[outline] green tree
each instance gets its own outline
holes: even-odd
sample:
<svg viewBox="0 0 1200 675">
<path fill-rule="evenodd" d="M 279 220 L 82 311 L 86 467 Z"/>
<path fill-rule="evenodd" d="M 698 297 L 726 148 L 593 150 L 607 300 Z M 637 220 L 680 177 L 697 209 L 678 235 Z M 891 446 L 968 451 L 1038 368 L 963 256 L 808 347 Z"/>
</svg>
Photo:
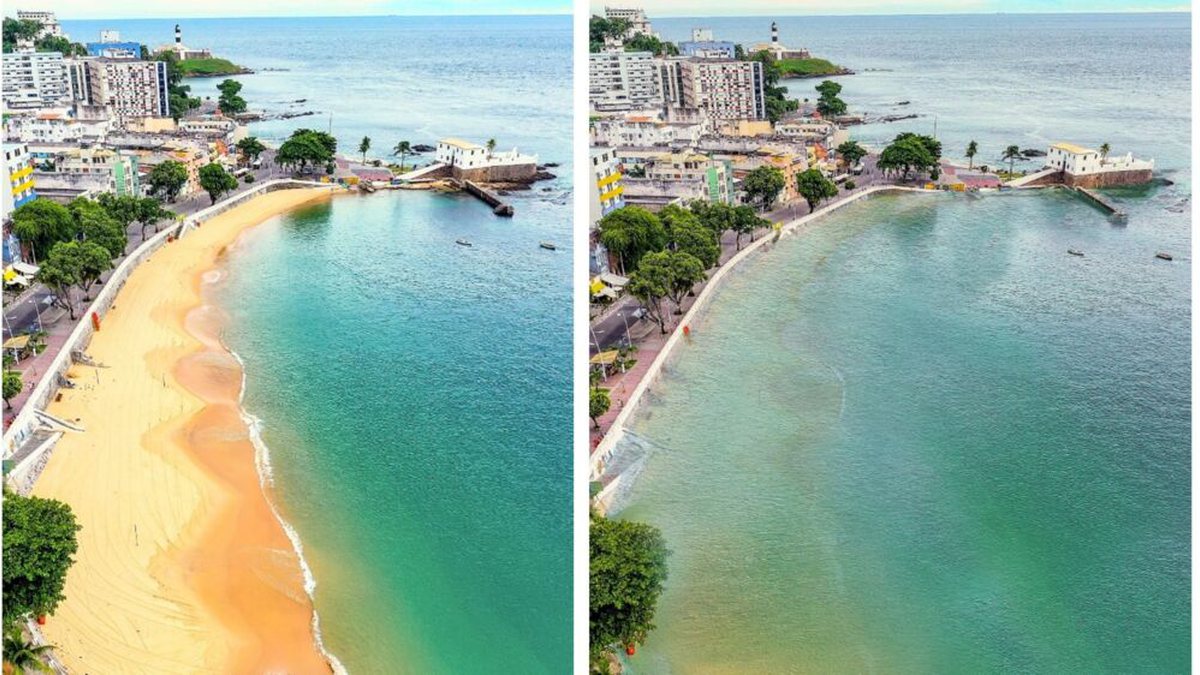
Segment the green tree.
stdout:
<svg viewBox="0 0 1200 675">
<path fill-rule="evenodd" d="M 3 20 L 3 53 L 13 52 L 19 42 L 32 42 L 42 30 L 40 22 L 32 20 L 24 20 L 6 17 Z"/>
<path fill-rule="evenodd" d="M 240 82 L 232 79 L 226 79 L 216 86 L 220 93 L 218 101 L 218 105 L 222 113 L 228 116 L 232 116 L 246 111 L 247 107 L 247 102 L 238 94 L 243 87 Z"/>
<path fill-rule="evenodd" d="M 1111 150 L 1110 145 L 1106 142 L 1100 146 L 1099 151 L 1102 157 L 1102 161 L 1106 160 Z"/>
<path fill-rule="evenodd" d="M 836 149 L 837 154 L 844 160 L 847 170 L 858 164 L 867 154 L 867 150 L 853 140 L 848 140 L 840 144 Z"/>
<path fill-rule="evenodd" d="M 237 142 L 235 146 L 239 152 L 244 164 L 250 164 L 258 158 L 266 149 L 265 145 L 254 136 L 247 136 Z"/>
<path fill-rule="evenodd" d="M 787 97 L 788 89 L 777 85 L 783 75 L 773 55 L 765 49 L 752 54 L 748 59 L 762 63 L 764 83 L 764 89 L 767 117 L 773 124 L 779 122 L 787 113 L 797 110 L 800 102 Z"/>
<path fill-rule="evenodd" d="M 600 52 L 604 47 L 606 40 L 622 40 L 630 28 L 630 21 L 623 19 L 608 19 L 604 17 L 592 15 L 589 22 L 589 48 L 592 53 Z"/>
<path fill-rule="evenodd" d="M 188 173 L 186 168 L 182 163 L 172 160 L 166 160 L 155 166 L 149 173 L 146 180 L 149 194 L 163 199 L 169 202 L 174 202 L 188 180 Z"/>
<path fill-rule="evenodd" d="M 714 267 L 718 264 L 720 255 L 720 248 L 716 234 L 710 229 L 706 227 L 691 213 L 680 209 L 688 217 L 682 218 L 673 218 L 668 215 L 661 216 L 667 226 L 669 237 L 669 246 L 675 251 L 688 253 L 702 264 L 702 270 Z"/>
<path fill-rule="evenodd" d="M 73 301 L 70 291 L 82 281 L 82 270 L 78 256 L 72 255 L 70 249 L 63 251 L 62 247 L 75 242 L 64 242 L 55 245 L 46 259 L 42 261 L 36 277 L 38 281 L 54 291 L 56 304 L 68 310 L 71 320 L 77 318 Z"/>
<path fill-rule="evenodd" d="M 393 155 L 400 156 L 400 162 L 401 170 L 404 170 L 404 160 L 407 155 L 411 153 L 412 149 L 411 145 L 409 141 L 400 141 L 393 147 Z"/>
<path fill-rule="evenodd" d="M 735 241 L 737 250 L 740 250 L 740 242 L 742 235 L 748 234 L 752 242 L 754 241 L 754 231 L 759 228 L 766 227 L 770 225 L 768 221 L 758 216 L 752 207 L 745 205 L 740 205 L 733 208 L 733 224 L 732 228 L 735 233 Z"/>
<path fill-rule="evenodd" d="M 72 200 L 67 206 L 77 224 L 77 230 L 84 240 L 95 243 L 106 249 L 111 259 L 123 256 L 128 243 L 126 227 L 109 213 L 101 203 L 84 197 L 79 197 Z"/>
<path fill-rule="evenodd" d="M 10 401 L 21 393 L 24 387 L 23 381 L 20 373 L 5 370 L 3 373 L 3 399 L 7 408 L 12 408 Z"/>
<path fill-rule="evenodd" d="M 596 387 L 590 388 L 589 403 L 589 416 L 592 421 L 595 428 L 599 428 L 598 419 L 608 411 L 611 406 L 611 397 L 608 390 Z"/>
<path fill-rule="evenodd" d="M 216 163 L 210 163 L 200 168 L 198 174 L 201 187 L 208 193 L 213 204 L 224 194 L 238 188 L 237 180 L 220 165 Z"/>
<path fill-rule="evenodd" d="M 597 225 L 600 242 L 610 251 L 618 256 L 618 266 L 622 273 L 636 268 L 642 256 L 647 253 L 662 250 L 669 241 L 665 226 L 658 216 L 640 207 L 627 206 L 613 211 L 603 217 Z"/>
<path fill-rule="evenodd" d="M 163 208 L 157 200 L 151 197 L 141 197 L 138 201 L 134 222 L 140 224 L 142 231 L 142 237 L 145 238 L 145 230 L 149 225 L 154 225 L 156 234 L 159 230 L 158 224 L 161 220 L 173 218 L 175 216 L 174 212 Z"/>
<path fill-rule="evenodd" d="M 705 266 L 703 262 L 686 251 L 675 251 L 669 252 L 670 282 L 668 289 L 668 296 L 676 306 L 675 314 L 682 314 L 682 302 L 692 290 L 696 284 L 705 279 Z"/>
<path fill-rule="evenodd" d="M 80 529 L 69 506 L 61 501 L 36 497 L 26 497 L 6 492 L 3 497 L 3 622 L 7 629 L 25 617 L 52 614 L 64 597 L 63 592 L 66 574 L 77 550 L 76 532 Z"/>
<path fill-rule="evenodd" d="M 978 146 L 976 141 L 971 140 L 967 146 L 965 155 L 969 158 L 969 169 L 973 169 L 973 158 L 977 155 L 978 151 Z"/>
<path fill-rule="evenodd" d="M 371 144 L 371 140 L 368 136 L 364 136 L 360 142 L 358 149 L 361 154 L 362 163 L 365 164 L 365 154 L 369 151 Z"/>
<path fill-rule="evenodd" d="M 699 222 L 711 231 L 718 240 L 726 230 L 732 230 L 733 215 L 733 206 L 720 202 L 711 202 L 706 200 L 696 199 L 687 207 L 695 215 Z"/>
<path fill-rule="evenodd" d="M 826 199 L 835 197 L 837 193 L 837 186 L 822 174 L 818 169 L 811 168 L 797 175 L 797 187 L 798 191 L 808 204 L 810 212 L 815 211 L 820 202 Z"/>
<path fill-rule="evenodd" d="M 847 110 L 847 105 L 838 96 L 842 89 L 841 85 L 831 80 L 825 80 L 814 87 L 820 95 L 817 104 L 817 109 L 822 117 L 832 119 L 844 114 Z"/>
<path fill-rule="evenodd" d="M 630 275 L 626 290 L 643 304 L 649 318 L 659 325 L 661 334 L 667 334 L 666 317 L 661 302 L 670 296 L 673 286 L 673 280 L 671 266 L 671 253 L 667 251 L 658 251 L 644 255 L 638 263 L 636 270 Z"/>
<path fill-rule="evenodd" d="M 42 660 L 54 647 L 50 645 L 36 645 L 25 639 L 19 625 L 15 625 L 5 632 L 3 640 L 3 648 L 4 674 L 23 675 L 33 672 L 54 673 L 52 669 Z"/>
<path fill-rule="evenodd" d="M 914 171 L 936 171 L 940 157 L 940 142 L 928 136 L 920 136 L 910 133 L 902 133 L 881 152 L 878 167 L 885 171 L 900 171 L 905 179 Z"/>
<path fill-rule="evenodd" d="M 490 138 L 486 143 L 487 152 L 489 156 L 491 156 L 496 146 L 496 141 L 494 138 Z"/>
<path fill-rule="evenodd" d="M 743 179 L 742 187 L 749 201 L 760 205 L 760 209 L 765 211 L 771 207 L 785 187 L 785 178 L 783 172 L 776 167 L 764 165 L 751 170 Z"/>
<path fill-rule="evenodd" d="M 671 42 L 662 40 L 656 36 L 644 34 L 638 34 L 631 37 L 624 42 L 625 51 L 634 52 L 649 52 L 657 56 L 677 56 L 679 53 L 678 46 Z"/>
<path fill-rule="evenodd" d="M 336 139 L 327 133 L 308 129 L 297 129 L 292 134 L 280 147 L 276 155 L 276 162 L 282 166 L 290 167 L 303 173 L 310 167 L 328 166 L 334 160 L 337 144 Z"/>
<path fill-rule="evenodd" d="M 57 243 L 75 239 L 79 234 L 78 226 L 70 211 L 64 206 L 45 198 L 37 198 L 26 203 L 14 210 L 12 214 L 12 232 L 20 242 L 30 247 L 36 260 L 44 260 L 48 255 L 51 248 Z"/>
<path fill-rule="evenodd" d="M 85 300 L 90 299 L 90 289 L 100 278 L 104 272 L 112 268 L 112 260 L 107 249 L 92 241 L 74 241 L 57 244 L 51 251 L 51 259 L 58 259 L 59 263 L 73 270 L 77 279 L 76 284 L 83 294 Z"/>
<path fill-rule="evenodd" d="M 1010 167 L 1010 174 L 1014 174 L 1014 167 L 1016 159 L 1021 159 L 1020 148 L 1016 145 L 1010 145 L 1005 150 L 1001 159 L 1009 161 Z"/>
<path fill-rule="evenodd" d="M 590 659 L 594 667 L 604 667 L 600 664 L 611 650 L 643 643 L 655 626 L 654 616 L 668 571 L 666 561 L 668 553 L 661 531 L 650 525 L 628 521 L 612 520 L 595 515 L 590 522 L 589 543 Z"/>
<path fill-rule="evenodd" d="M 166 62 L 169 109 L 173 118 L 177 121 L 188 112 L 199 107 L 201 103 L 200 98 L 190 96 L 190 86 L 183 84 L 184 75 L 179 65 L 177 55 L 170 51 L 163 51 L 152 56 L 154 60 Z"/>
</svg>

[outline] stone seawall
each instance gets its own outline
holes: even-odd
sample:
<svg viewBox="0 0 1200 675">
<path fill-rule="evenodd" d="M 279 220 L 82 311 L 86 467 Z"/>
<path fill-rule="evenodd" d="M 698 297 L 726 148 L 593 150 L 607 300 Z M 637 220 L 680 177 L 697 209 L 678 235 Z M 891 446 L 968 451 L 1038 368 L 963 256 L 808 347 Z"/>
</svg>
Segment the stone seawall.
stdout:
<svg viewBox="0 0 1200 675">
<path fill-rule="evenodd" d="M 1070 187 L 1099 188 L 1148 184 L 1153 178 L 1153 171 L 1149 169 L 1135 170 L 1109 171 L 1079 176 L 1066 173 L 1065 182 Z"/>
<path fill-rule="evenodd" d="M 537 164 L 522 164 L 485 167 L 465 170 L 457 167 L 453 169 L 454 175 L 457 179 L 485 183 L 493 182 L 530 183 L 536 179 L 537 171 Z"/>
</svg>

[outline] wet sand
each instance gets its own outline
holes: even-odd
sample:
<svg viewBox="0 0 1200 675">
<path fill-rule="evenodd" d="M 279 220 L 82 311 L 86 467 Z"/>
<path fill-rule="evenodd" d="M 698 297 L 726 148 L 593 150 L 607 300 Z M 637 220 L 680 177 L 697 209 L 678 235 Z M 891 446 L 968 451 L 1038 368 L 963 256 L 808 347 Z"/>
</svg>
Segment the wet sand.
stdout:
<svg viewBox="0 0 1200 675">
<path fill-rule="evenodd" d="M 134 271 L 86 351 L 100 367 L 76 365 L 71 374 L 77 388 L 63 390 L 62 400 L 49 406 L 48 413 L 79 423 L 86 431 L 63 436 L 33 492 L 70 503 L 80 523 L 78 558 L 68 574 L 64 601 L 44 627 L 61 660 L 75 672 L 108 673 L 274 672 L 319 673 L 332 670 L 317 646 L 312 626 L 313 609 L 305 590 L 299 559 L 261 488 L 248 429 L 238 413 L 241 366 L 218 342 L 219 312 L 203 305 L 202 280 L 242 231 L 301 204 L 326 197 L 327 190 L 273 191 L 216 217 L 178 241 L 166 245 Z"/>
</svg>

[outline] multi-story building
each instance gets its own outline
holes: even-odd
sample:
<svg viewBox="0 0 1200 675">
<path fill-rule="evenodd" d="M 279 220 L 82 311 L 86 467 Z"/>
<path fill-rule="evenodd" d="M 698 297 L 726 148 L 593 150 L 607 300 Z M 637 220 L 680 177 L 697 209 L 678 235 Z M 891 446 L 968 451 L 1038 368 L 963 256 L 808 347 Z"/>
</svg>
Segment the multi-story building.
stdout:
<svg viewBox="0 0 1200 675">
<path fill-rule="evenodd" d="M 713 202 L 730 203 L 732 197 L 731 182 L 732 174 L 729 166 L 726 162 L 696 153 L 664 153 L 645 165 L 645 178 L 650 181 L 671 182 L 681 186 L 678 194 Z"/>
<path fill-rule="evenodd" d="M 593 185 L 589 188 L 589 214 L 593 225 L 610 212 L 624 206 L 622 178 L 620 167 L 613 150 L 606 148 L 593 148 L 590 154 L 590 166 Z"/>
<path fill-rule="evenodd" d="M 494 182 L 528 182 L 534 179 L 537 173 L 537 156 L 521 154 L 515 148 L 510 151 L 492 151 L 481 145 L 456 138 L 447 138 L 439 141 L 436 148 L 435 161 L 448 167 L 451 176 L 463 180 Z"/>
<path fill-rule="evenodd" d="M 620 52 L 593 53 L 589 55 L 589 100 L 593 109 L 599 111 L 620 111 L 662 108 L 662 91 L 658 66 L 650 52 Z"/>
<path fill-rule="evenodd" d="M 141 196 L 137 156 L 98 146 L 87 148 L 69 148 L 56 155 L 53 172 L 35 172 L 38 182 L 53 187 L 94 190 L 100 192 L 111 192 L 118 195 Z"/>
<path fill-rule="evenodd" d="M 27 21 L 33 21 L 41 25 L 41 29 L 36 38 L 38 39 L 49 36 L 66 37 L 63 32 L 54 12 L 44 11 L 35 11 L 19 10 L 16 12 L 18 20 Z"/>
<path fill-rule="evenodd" d="M 2 194 L 2 211 L 5 218 L 12 214 L 14 209 L 36 198 L 36 193 L 32 159 L 27 144 L 18 142 L 3 144 L 5 184 Z"/>
<path fill-rule="evenodd" d="M 70 97 L 66 68 L 62 54 L 57 52 L 18 51 L 3 54 L 2 61 L 3 84 L 0 89 L 5 109 L 13 109 L 51 107 L 58 106 L 68 101 Z"/>
<path fill-rule="evenodd" d="M 605 7 L 605 18 L 609 20 L 620 19 L 629 22 L 629 28 L 624 37 L 627 39 L 638 34 L 652 36 L 654 35 L 650 22 L 643 9 L 637 8 L 627 8 Z"/>
<path fill-rule="evenodd" d="M 77 61 L 71 65 L 69 77 L 73 99 L 85 104 L 104 106 L 118 122 L 130 118 L 147 117 L 166 117 L 170 115 L 168 88 L 167 66 L 166 62 L 122 59 L 89 58 Z"/>
<path fill-rule="evenodd" d="M 680 104 L 683 108 L 699 110 L 708 120 L 762 120 L 767 118 L 763 64 L 757 61 L 741 61 L 726 59 L 688 59 L 674 62 L 679 74 L 680 86 Z"/>
<path fill-rule="evenodd" d="M 736 48 L 734 43 L 729 41 L 714 41 L 711 29 L 698 28 L 692 30 L 692 40 L 678 43 L 679 53 L 684 56 L 702 58 L 727 58 L 731 59 L 736 57 Z"/>
<path fill-rule="evenodd" d="M 111 130 L 111 123 L 108 118 L 90 119 L 76 117 L 64 110 L 42 109 L 36 112 L 14 115 L 5 120 L 5 133 L 7 138 L 30 143 L 48 144 L 65 143 L 92 143 L 102 141 Z"/>
<path fill-rule="evenodd" d="M 1072 143 L 1060 142 L 1050 146 L 1047 153 L 1046 167 L 1058 169 L 1059 175 L 1055 178 L 1068 185 L 1091 188 L 1143 184 L 1153 180 L 1154 160 L 1136 160 L 1130 152 L 1124 156 L 1110 157 L 1094 149 L 1080 146 Z"/>
<path fill-rule="evenodd" d="M 99 41 L 86 43 L 85 47 L 89 56 L 128 59 L 137 59 L 141 57 L 142 44 L 134 41 L 122 41 L 119 32 L 114 30 L 101 30 Z"/>
<path fill-rule="evenodd" d="M 707 125 L 701 122 L 673 122 L 660 120 L 646 115 L 631 115 L 626 117 L 595 120 L 591 127 L 591 139 L 593 144 L 597 145 L 643 147 L 673 145 L 689 146 L 695 145 L 708 130 Z"/>
</svg>

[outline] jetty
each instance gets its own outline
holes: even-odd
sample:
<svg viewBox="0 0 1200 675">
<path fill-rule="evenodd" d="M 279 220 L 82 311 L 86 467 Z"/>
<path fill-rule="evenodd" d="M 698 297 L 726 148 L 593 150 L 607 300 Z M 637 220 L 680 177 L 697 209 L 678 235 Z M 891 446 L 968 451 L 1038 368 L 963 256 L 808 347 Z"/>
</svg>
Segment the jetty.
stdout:
<svg viewBox="0 0 1200 675">
<path fill-rule="evenodd" d="M 463 180 L 453 179 L 453 182 L 470 194 L 478 198 L 493 208 L 493 213 L 498 216 L 507 217 L 512 217 L 514 214 L 514 208 L 509 204 L 500 199 L 500 197 L 491 191 L 470 180 Z"/>
<path fill-rule="evenodd" d="M 1114 217 L 1119 218 L 1125 218 L 1127 214 L 1109 199 L 1103 195 L 1088 188 L 1076 185 L 1073 189 L 1075 193 L 1081 195 L 1086 199 L 1090 201 L 1104 210 Z"/>
</svg>

